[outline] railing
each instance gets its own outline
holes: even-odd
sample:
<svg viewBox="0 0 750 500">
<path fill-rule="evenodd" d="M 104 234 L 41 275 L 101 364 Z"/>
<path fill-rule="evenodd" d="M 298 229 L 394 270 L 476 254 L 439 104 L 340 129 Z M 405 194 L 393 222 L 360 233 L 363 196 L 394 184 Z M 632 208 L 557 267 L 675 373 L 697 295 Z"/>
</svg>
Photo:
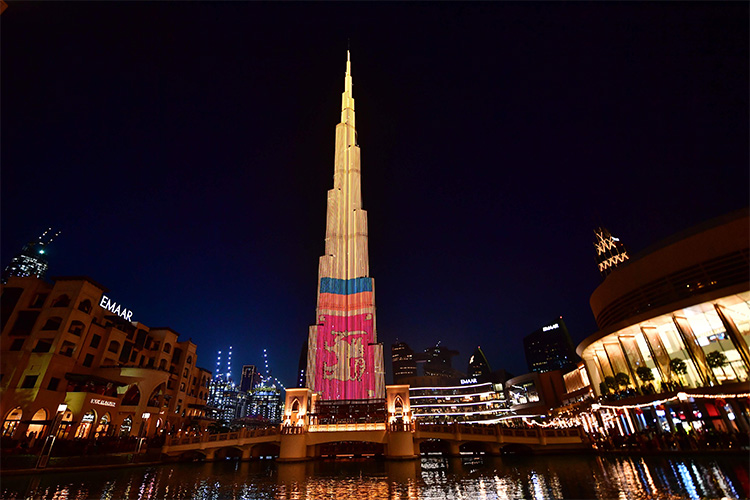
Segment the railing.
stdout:
<svg viewBox="0 0 750 500">
<path fill-rule="evenodd" d="M 214 442 L 232 440 L 242 438 L 250 438 L 277 435 L 280 431 L 278 427 L 270 427 L 258 429 L 243 429 L 239 431 L 235 431 L 226 433 L 212 434 L 205 434 L 201 436 L 175 437 L 170 438 L 169 443 L 170 446 L 189 444 L 194 444 L 202 442 Z"/>
<path fill-rule="evenodd" d="M 375 431 L 386 430 L 386 425 L 383 421 L 378 423 L 359 423 L 337 424 L 328 424 L 310 425 L 308 428 L 308 432 L 338 432 L 361 431 Z"/>
</svg>

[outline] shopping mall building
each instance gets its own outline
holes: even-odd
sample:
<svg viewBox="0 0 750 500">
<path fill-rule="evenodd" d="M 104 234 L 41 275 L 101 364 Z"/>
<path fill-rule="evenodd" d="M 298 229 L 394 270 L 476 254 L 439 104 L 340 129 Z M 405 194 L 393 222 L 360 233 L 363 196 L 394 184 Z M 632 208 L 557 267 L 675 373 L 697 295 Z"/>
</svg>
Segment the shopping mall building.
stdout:
<svg viewBox="0 0 750 500">
<path fill-rule="evenodd" d="M 750 219 L 746 209 L 711 221 L 668 239 L 617 266 L 593 293 L 590 302 L 599 330 L 581 343 L 576 350 L 583 360 L 596 396 L 604 396 L 601 405 L 593 405 L 599 423 L 618 427 L 626 433 L 650 427 L 697 429 L 706 426 L 720 430 L 750 432 L 749 388 L 750 354 L 748 347 L 750 332 Z"/>
<path fill-rule="evenodd" d="M 12 277 L 1 287 L 0 308 L 1 325 L 0 410 L 3 437 L 23 440 L 34 436 L 43 437 L 54 427 L 59 439 L 90 439 L 115 436 L 150 436 L 177 431 L 187 424 L 202 419 L 212 373 L 197 366 L 196 345 L 189 340 L 179 342 L 177 333 L 168 328 L 150 328 L 133 320 L 133 312 L 125 305 L 119 304 L 107 289 L 87 277 L 69 277 L 53 278 L 53 283 L 34 277 Z"/>
</svg>

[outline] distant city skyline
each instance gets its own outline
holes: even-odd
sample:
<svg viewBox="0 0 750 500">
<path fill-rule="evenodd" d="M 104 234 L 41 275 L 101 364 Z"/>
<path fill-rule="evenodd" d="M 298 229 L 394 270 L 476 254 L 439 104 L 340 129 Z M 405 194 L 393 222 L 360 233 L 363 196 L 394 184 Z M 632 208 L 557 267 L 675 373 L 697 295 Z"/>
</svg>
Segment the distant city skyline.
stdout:
<svg viewBox="0 0 750 500">
<path fill-rule="evenodd" d="M 109 287 L 108 298 L 133 312 L 132 319 L 148 325 L 165 325 L 196 344 L 205 362 L 223 346 L 233 345 L 235 364 L 258 364 L 266 348 L 277 377 L 288 387 L 296 385 L 300 350 L 316 308 L 318 258 L 324 249 L 325 214 L 348 38 L 355 67 L 359 141 L 363 151 L 362 196 L 368 212 L 371 275 L 377 278 L 377 337 L 387 350 L 398 339 L 420 351 L 440 341 L 461 353 L 452 362 L 463 371 L 478 345 L 493 368 L 517 374 L 526 371 L 522 338 L 553 317 L 563 316 L 575 345 L 598 330 L 588 300 L 601 281 L 591 231 L 604 226 L 626 244 L 630 258 L 673 234 L 748 205 L 748 58 L 747 3 L 493 3 L 303 4 L 228 2 L 96 3 L 10 2 L 3 14 L 3 181 L 0 189 L 1 263 L 4 268 L 25 243 L 51 226 L 64 232 L 48 252 L 49 276 L 86 276 Z"/>
</svg>

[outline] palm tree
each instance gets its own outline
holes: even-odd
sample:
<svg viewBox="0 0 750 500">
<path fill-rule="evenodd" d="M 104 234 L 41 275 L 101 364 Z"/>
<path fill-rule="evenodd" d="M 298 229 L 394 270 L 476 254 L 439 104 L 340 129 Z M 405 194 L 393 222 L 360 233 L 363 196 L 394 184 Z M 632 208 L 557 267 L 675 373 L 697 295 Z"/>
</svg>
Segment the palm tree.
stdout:
<svg viewBox="0 0 750 500">
<path fill-rule="evenodd" d="M 726 381 L 727 378 L 726 373 L 723 367 L 728 364 L 728 360 L 723 352 L 717 350 L 711 352 L 706 355 L 706 361 L 709 366 L 713 369 L 717 368 L 721 368 L 722 372 Z"/>
<path fill-rule="evenodd" d="M 678 375 L 682 386 L 682 376 L 687 373 L 687 366 L 684 360 L 680 358 L 671 358 L 669 365 L 672 372 Z"/>
</svg>

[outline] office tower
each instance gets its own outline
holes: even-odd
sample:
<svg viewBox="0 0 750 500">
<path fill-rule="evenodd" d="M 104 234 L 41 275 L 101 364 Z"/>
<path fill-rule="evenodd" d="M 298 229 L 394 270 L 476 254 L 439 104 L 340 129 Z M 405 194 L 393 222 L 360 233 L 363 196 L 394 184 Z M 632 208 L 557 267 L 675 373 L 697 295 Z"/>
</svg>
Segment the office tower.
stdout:
<svg viewBox="0 0 750 500">
<path fill-rule="evenodd" d="M 309 327 L 307 366 L 307 387 L 321 394 L 322 400 L 351 400 L 380 399 L 385 397 L 385 388 L 382 345 L 377 343 L 373 279 L 369 275 L 368 238 L 367 213 L 362 207 L 360 157 L 355 124 L 355 109 L 350 59 L 347 53 L 344 91 L 342 97 L 341 121 L 336 128 L 334 177 L 332 189 L 328 191 L 325 242 L 325 253 L 319 260 L 316 324 Z"/>
<path fill-rule="evenodd" d="M 559 318 L 526 336 L 523 340 L 528 368 L 530 372 L 544 372 L 561 369 L 566 370 L 572 369 L 578 360 L 568 331 L 563 319 Z"/>
<path fill-rule="evenodd" d="M 240 385 L 240 391 L 245 392 L 249 392 L 260 383 L 261 376 L 257 369 L 255 365 L 243 365 L 242 371 L 242 375 Z"/>
<path fill-rule="evenodd" d="M 307 377 L 306 378 L 307 364 L 308 342 L 306 338 L 303 344 L 300 354 L 298 366 L 298 372 L 296 386 L 297 388 L 301 388 L 306 387 Z"/>
<path fill-rule="evenodd" d="M 600 227 L 594 231 L 595 235 L 594 245 L 596 250 L 596 260 L 603 279 L 615 268 L 625 262 L 629 258 L 625 247 L 618 238 L 613 237 L 606 228 Z"/>
<path fill-rule="evenodd" d="M 492 373 L 489 363 L 479 345 L 477 348 L 469 359 L 467 376 L 484 379 L 488 378 Z"/>
<path fill-rule="evenodd" d="M 35 240 L 30 241 L 22 248 L 21 252 L 13 257 L 10 263 L 4 270 L 0 281 L 5 284 L 11 276 L 25 277 L 34 276 L 44 280 L 48 267 L 48 262 L 45 256 L 46 248 L 60 233 L 60 231 L 53 235 L 45 242 L 45 238 L 51 230 L 49 227 L 44 233 Z"/>
<path fill-rule="evenodd" d="M 397 342 L 391 346 L 392 358 L 392 367 L 394 384 L 400 384 L 406 378 L 417 376 L 417 367 L 414 352 L 405 342 Z"/>
<path fill-rule="evenodd" d="M 253 389 L 250 394 L 249 401 L 249 415 L 266 419 L 272 423 L 280 423 L 283 406 L 281 391 L 277 386 L 277 384 L 268 379 L 264 379 L 259 386 Z"/>
</svg>

